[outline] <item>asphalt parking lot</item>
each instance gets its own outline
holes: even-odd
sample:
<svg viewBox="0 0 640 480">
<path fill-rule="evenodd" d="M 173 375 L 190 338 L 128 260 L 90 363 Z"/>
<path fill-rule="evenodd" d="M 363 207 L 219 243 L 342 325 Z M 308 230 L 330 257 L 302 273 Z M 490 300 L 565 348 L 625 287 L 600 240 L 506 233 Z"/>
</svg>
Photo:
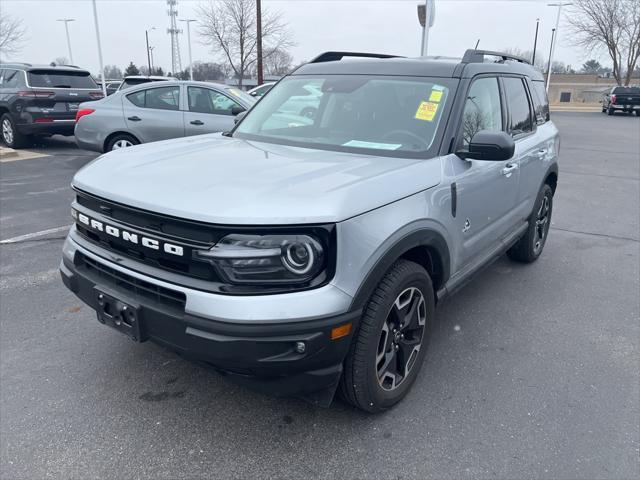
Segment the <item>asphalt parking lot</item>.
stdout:
<svg viewBox="0 0 640 480">
<path fill-rule="evenodd" d="M 151 343 L 137 344 L 96 322 L 94 314 L 62 286 L 57 270 L 64 231 L 0 246 L 0 477 L 4 479 L 74 478 L 219 478 L 459 479 L 464 478 L 640 478 L 640 118 L 621 115 L 610 117 L 597 113 L 556 113 L 553 117 L 562 135 L 561 170 L 551 233 L 542 258 L 530 267 L 501 259 L 438 310 L 437 325 L 425 365 L 410 395 L 393 410 L 377 416 L 365 415 L 338 401 L 329 409 L 318 409 L 297 400 L 269 398 L 246 390 Z M 96 155 L 76 150 L 70 142 L 54 138 L 33 149 L 51 156 L 0 164 L 0 241 L 69 224 L 70 180 L 74 172 Z"/>
</svg>

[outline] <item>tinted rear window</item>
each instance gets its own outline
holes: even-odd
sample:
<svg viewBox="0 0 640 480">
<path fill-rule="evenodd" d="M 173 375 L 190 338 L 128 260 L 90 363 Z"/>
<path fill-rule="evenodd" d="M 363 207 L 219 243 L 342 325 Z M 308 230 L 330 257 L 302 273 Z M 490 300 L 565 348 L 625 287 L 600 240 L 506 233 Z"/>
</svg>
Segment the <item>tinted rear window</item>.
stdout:
<svg viewBox="0 0 640 480">
<path fill-rule="evenodd" d="M 88 72 L 78 71 L 79 72 L 52 70 L 33 70 L 28 72 L 28 79 L 30 87 L 62 88 L 98 89 L 97 85 Z"/>
<path fill-rule="evenodd" d="M 615 87 L 613 91 L 614 94 L 640 94 L 640 87 Z"/>
<path fill-rule="evenodd" d="M 534 106 L 536 117 L 537 124 L 539 125 L 543 124 L 550 119 L 548 99 L 544 82 L 538 81 L 532 81 L 533 89 L 533 94 Z"/>
</svg>

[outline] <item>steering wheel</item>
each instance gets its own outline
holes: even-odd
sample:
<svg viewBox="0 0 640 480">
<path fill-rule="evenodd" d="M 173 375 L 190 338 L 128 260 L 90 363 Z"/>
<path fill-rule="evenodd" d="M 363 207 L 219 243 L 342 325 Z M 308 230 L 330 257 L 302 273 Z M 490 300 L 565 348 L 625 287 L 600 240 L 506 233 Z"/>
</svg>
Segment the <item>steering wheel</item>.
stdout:
<svg viewBox="0 0 640 480">
<path fill-rule="evenodd" d="M 416 134 L 412 132 L 407 130 L 398 129 L 389 132 L 383 135 L 382 140 L 387 140 L 387 139 L 391 140 L 390 136 L 391 137 L 396 136 L 404 136 L 411 139 L 413 142 L 417 141 L 419 145 L 423 145 L 425 150 L 429 149 L 429 145 L 426 140 L 422 138 Z"/>
</svg>

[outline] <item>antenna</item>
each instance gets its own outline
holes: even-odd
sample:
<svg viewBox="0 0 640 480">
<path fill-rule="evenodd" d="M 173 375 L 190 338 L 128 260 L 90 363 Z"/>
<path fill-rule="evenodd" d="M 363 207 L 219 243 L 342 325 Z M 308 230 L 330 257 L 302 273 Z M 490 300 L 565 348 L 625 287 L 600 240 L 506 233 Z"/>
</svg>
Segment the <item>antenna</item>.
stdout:
<svg viewBox="0 0 640 480">
<path fill-rule="evenodd" d="M 171 46 L 172 64 L 173 76 L 182 71 L 181 65 L 180 50 L 178 35 L 183 31 L 177 28 L 177 18 L 178 14 L 177 9 L 177 0 L 167 0 L 167 4 L 169 7 L 168 14 L 170 18 L 170 26 L 167 30 L 171 37 Z"/>
<path fill-rule="evenodd" d="M 480 39 L 478 39 L 474 49 L 477 50 L 480 42 Z"/>
</svg>

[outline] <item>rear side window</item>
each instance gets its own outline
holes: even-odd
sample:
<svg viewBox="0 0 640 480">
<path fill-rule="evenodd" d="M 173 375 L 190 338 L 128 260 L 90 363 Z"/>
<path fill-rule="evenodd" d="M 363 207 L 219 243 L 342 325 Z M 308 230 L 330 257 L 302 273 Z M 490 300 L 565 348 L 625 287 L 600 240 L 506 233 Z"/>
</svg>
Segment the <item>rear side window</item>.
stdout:
<svg viewBox="0 0 640 480">
<path fill-rule="evenodd" d="M 531 132 L 533 128 L 531 111 L 528 96 L 522 79 L 514 77 L 504 77 L 503 81 L 505 89 L 505 95 L 510 114 L 509 131 L 514 137 L 526 133 Z"/>
<path fill-rule="evenodd" d="M 88 72 L 78 71 L 79 72 L 70 71 L 48 70 L 33 70 L 28 72 L 28 79 L 30 87 L 43 88 L 67 88 L 90 89 L 98 89 L 97 85 Z"/>
<path fill-rule="evenodd" d="M 532 93 L 534 102 L 534 107 L 536 118 L 537 124 L 541 125 L 550 120 L 549 107 L 548 100 L 546 92 L 545 83 L 538 81 L 532 81 L 533 89 Z"/>
<path fill-rule="evenodd" d="M 138 107 L 165 110 L 179 110 L 179 104 L 180 86 L 173 86 L 171 87 L 166 87 L 154 88 L 143 90 L 127 95 L 127 99 L 132 103 Z"/>
<path fill-rule="evenodd" d="M 3 88 L 16 88 L 24 86 L 24 77 L 22 71 L 8 69 L 4 71 L 3 80 L 2 84 Z"/>
<path fill-rule="evenodd" d="M 481 130 L 502 131 L 503 127 L 502 111 L 499 86 L 497 78 L 493 77 L 488 77 L 479 79 L 474 81 L 470 89 L 465 103 L 465 107 L 463 115 L 462 132 L 463 146 L 468 146 L 473 136 Z"/>
</svg>

